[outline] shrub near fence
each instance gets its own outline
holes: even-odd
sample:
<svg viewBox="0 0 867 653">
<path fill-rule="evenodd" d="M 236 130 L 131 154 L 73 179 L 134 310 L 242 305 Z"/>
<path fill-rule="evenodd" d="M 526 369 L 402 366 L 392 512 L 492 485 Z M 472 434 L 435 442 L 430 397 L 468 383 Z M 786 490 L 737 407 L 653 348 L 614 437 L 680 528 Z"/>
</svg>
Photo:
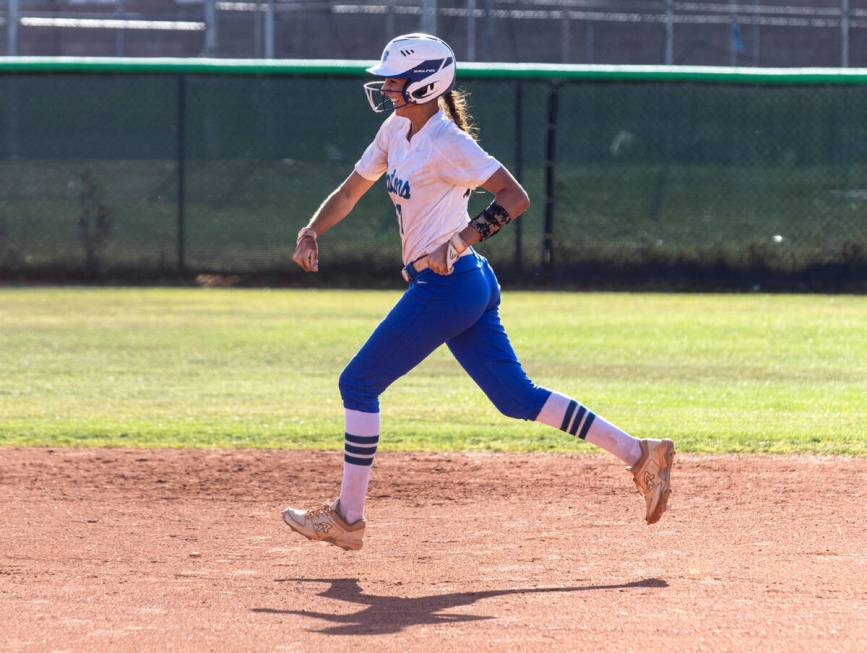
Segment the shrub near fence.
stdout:
<svg viewBox="0 0 867 653">
<path fill-rule="evenodd" d="M 528 214 L 482 248 L 505 279 L 532 284 L 573 286 L 746 287 L 867 289 L 867 124 L 867 72 L 856 70 L 712 69 L 488 64 L 461 66 L 459 84 L 469 90 L 483 145 L 522 179 L 534 202 Z M 241 280 L 295 283 L 303 278 L 288 259 L 295 233 L 322 200 L 348 173 L 383 119 L 369 111 L 360 88 L 365 62 L 236 62 L 201 60 L 5 60 L 0 65 L 5 133 L 0 132 L 0 269 L 5 278 L 190 279 L 201 273 L 240 275 Z M 323 239 L 322 274 L 314 283 L 398 284 L 399 246 L 394 214 L 385 193 L 377 187 L 363 199 L 352 216 Z M 471 201 L 472 212 L 488 201 L 482 193 Z"/>
</svg>

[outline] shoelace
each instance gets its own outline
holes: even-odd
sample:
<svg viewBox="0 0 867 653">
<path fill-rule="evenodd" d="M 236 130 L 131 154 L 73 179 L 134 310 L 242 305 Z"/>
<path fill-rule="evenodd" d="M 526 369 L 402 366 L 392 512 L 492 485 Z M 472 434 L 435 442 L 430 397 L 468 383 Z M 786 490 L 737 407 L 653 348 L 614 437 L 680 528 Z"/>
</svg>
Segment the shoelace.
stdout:
<svg viewBox="0 0 867 653">
<path fill-rule="evenodd" d="M 317 515 L 321 513 L 329 514 L 333 512 L 332 508 L 330 504 L 326 504 L 311 508 L 306 511 L 306 517 L 309 519 L 313 519 Z"/>
</svg>

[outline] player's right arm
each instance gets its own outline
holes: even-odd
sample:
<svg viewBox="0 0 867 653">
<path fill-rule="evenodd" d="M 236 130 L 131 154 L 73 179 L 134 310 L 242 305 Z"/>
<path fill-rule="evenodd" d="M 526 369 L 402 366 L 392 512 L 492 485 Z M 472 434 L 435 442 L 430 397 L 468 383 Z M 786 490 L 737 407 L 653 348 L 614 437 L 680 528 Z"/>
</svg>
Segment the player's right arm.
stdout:
<svg viewBox="0 0 867 653">
<path fill-rule="evenodd" d="M 345 181 L 326 198 L 316 211 L 308 224 L 299 231 L 293 256 L 293 260 L 306 272 L 314 272 L 318 270 L 318 245 L 317 238 L 348 216 L 359 200 L 376 182 L 368 179 L 353 171 Z"/>
</svg>

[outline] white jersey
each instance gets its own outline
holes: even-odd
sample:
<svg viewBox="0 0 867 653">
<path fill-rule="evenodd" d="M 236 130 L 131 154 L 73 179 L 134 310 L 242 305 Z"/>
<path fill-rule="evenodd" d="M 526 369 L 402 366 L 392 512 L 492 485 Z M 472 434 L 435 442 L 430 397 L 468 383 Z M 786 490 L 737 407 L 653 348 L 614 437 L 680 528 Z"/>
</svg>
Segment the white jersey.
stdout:
<svg viewBox="0 0 867 653">
<path fill-rule="evenodd" d="M 439 110 L 408 142 L 407 137 L 410 127 L 410 121 L 393 113 L 383 123 L 374 139 L 355 166 L 355 172 L 373 182 L 385 173 L 387 190 L 396 210 L 402 243 L 402 257 L 405 265 L 427 254 L 465 228 L 469 220 L 467 209 L 470 193 L 500 168 L 501 164 L 487 153 L 466 133 Z"/>
</svg>

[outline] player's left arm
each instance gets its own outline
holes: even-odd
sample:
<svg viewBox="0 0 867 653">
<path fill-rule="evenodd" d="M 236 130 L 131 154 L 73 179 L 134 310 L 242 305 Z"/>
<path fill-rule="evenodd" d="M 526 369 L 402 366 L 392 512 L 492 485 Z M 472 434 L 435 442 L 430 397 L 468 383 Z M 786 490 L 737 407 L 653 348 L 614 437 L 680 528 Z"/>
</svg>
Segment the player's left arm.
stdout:
<svg viewBox="0 0 867 653">
<path fill-rule="evenodd" d="M 493 236 L 504 226 L 524 213 L 530 206 L 529 196 L 520 184 L 505 167 L 502 166 L 482 184 L 481 188 L 493 194 L 494 198 L 493 202 L 475 217 L 460 234 L 466 245 L 472 245 Z"/>
<path fill-rule="evenodd" d="M 506 168 L 502 166 L 480 185 L 485 190 L 495 195 L 493 202 L 476 216 L 461 232 L 432 252 L 428 258 L 430 268 L 437 274 L 449 274 L 456 259 L 467 247 L 493 236 L 504 226 L 525 212 L 530 207 L 530 200 L 525 190 Z"/>
</svg>

